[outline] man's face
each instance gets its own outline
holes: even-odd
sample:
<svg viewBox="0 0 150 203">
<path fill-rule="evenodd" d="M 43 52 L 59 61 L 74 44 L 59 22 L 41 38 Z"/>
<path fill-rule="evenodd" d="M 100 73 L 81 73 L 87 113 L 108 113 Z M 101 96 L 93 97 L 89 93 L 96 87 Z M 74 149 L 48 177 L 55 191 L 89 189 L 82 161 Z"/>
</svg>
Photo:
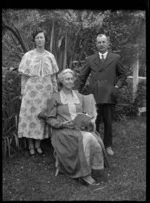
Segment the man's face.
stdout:
<svg viewBox="0 0 150 203">
<path fill-rule="evenodd" d="M 97 37 L 96 41 L 96 45 L 99 52 L 104 53 L 108 50 L 109 43 L 107 37 L 104 35 L 100 37 Z"/>
</svg>

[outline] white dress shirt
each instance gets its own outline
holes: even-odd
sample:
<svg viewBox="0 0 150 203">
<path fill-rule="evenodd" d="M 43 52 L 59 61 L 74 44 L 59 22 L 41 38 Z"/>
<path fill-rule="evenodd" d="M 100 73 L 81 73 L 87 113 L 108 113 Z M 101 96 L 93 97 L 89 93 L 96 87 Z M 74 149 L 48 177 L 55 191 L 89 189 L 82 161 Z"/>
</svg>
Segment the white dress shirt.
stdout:
<svg viewBox="0 0 150 203">
<path fill-rule="evenodd" d="M 102 59 L 102 54 L 105 60 L 108 53 L 108 51 L 103 54 L 99 52 L 100 59 Z"/>
</svg>

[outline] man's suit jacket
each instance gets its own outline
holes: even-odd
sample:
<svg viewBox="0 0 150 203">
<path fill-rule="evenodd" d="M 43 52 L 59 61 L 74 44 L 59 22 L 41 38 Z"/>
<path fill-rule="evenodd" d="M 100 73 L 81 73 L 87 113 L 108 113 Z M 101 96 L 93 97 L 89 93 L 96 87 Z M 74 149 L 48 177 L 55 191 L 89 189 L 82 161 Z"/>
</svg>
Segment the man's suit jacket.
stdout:
<svg viewBox="0 0 150 203">
<path fill-rule="evenodd" d="M 121 87 L 126 79 L 125 69 L 124 68 L 121 63 L 119 59 L 120 57 L 119 55 L 114 53 L 108 52 L 106 59 L 102 62 L 99 56 L 99 55 L 98 51 L 97 53 L 88 57 L 87 57 L 85 66 L 84 67 L 76 82 L 76 87 L 79 91 L 80 92 L 84 86 L 87 79 L 90 73 L 89 88 L 89 93 L 92 93 L 94 96 L 97 104 L 99 103 L 103 104 L 105 103 L 109 103 L 111 104 L 116 103 L 116 95 L 118 91 L 118 89 L 113 86 L 118 85 L 116 86 Z"/>
</svg>

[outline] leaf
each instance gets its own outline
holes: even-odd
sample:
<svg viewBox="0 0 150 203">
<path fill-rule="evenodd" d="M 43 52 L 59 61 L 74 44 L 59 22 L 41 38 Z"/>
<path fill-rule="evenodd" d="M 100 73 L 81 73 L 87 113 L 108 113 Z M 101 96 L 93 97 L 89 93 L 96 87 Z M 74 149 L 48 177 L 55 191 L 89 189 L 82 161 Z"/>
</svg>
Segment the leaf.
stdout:
<svg viewBox="0 0 150 203">
<path fill-rule="evenodd" d="M 15 139 L 15 143 L 17 147 L 18 149 L 19 147 L 19 141 L 18 137 L 16 133 L 13 133 Z"/>
<path fill-rule="evenodd" d="M 4 160 L 6 159 L 7 149 L 7 145 L 6 141 L 7 143 L 6 137 L 3 137 L 3 143 L 2 141 L 3 146 Z"/>
<path fill-rule="evenodd" d="M 14 112 L 12 111 L 14 106 L 15 106 L 15 104 L 18 100 L 20 98 L 20 94 L 19 96 L 17 96 L 13 98 L 9 101 L 5 107 L 5 111 L 8 107 L 9 108 L 11 109 L 11 112 Z"/>
<path fill-rule="evenodd" d="M 18 117 L 19 116 L 15 115 L 15 122 L 17 130 L 18 130 Z"/>
<path fill-rule="evenodd" d="M 10 158 L 10 141 L 8 137 L 6 137 L 6 141 L 8 148 L 8 154 Z"/>
<path fill-rule="evenodd" d="M 16 125 L 13 125 L 13 126 L 9 128 L 6 132 L 4 132 L 3 136 L 7 136 L 7 135 L 12 129 L 16 127 Z M 8 136 L 9 136 L 9 135 L 8 134 Z"/>
<path fill-rule="evenodd" d="M 64 36 L 61 36 L 60 40 L 59 38 L 58 41 L 58 48 L 60 48 L 62 44 L 62 42 L 64 38 Z"/>
<path fill-rule="evenodd" d="M 64 70 L 66 68 L 67 56 L 67 32 L 66 30 L 65 38 L 65 42 L 64 55 L 63 68 Z"/>
<path fill-rule="evenodd" d="M 53 52 L 53 48 L 54 36 L 54 26 L 55 24 L 53 20 L 51 35 L 50 44 L 50 52 L 54 53 Z"/>
</svg>

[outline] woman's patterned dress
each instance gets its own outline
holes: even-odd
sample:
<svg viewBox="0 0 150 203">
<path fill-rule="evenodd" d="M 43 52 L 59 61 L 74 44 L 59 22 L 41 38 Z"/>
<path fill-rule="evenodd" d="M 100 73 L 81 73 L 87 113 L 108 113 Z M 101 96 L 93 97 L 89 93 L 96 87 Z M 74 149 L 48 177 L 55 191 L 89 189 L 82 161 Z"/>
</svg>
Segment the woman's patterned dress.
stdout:
<svg viewBox="0 0 150 203">
<path fill-rule="evenodd" d="M 38 118 L 38 114 L 46 107 L 47 103 L 47 99 L 51 99 L 52 93 L 57 91 L 56 73 L 59 71 L 55 58 L 53 54 L 45 50 L 42 54 L 38 53 L 35 49 L 24 54 L 24 55 L 19 66 L 19 71 L 22 75 L 22 82 L 21 86 L 22 100 L 20 111 L 19 119 L 18 132 L 18 136 L 19 138 L 23 137 L 30 138 L 39 139 L 41 140 L 45 138 L 48 138 L 48 133 L 45 134 L 44 131 L 45 123 L 41 120 Z"/>
</svg>

